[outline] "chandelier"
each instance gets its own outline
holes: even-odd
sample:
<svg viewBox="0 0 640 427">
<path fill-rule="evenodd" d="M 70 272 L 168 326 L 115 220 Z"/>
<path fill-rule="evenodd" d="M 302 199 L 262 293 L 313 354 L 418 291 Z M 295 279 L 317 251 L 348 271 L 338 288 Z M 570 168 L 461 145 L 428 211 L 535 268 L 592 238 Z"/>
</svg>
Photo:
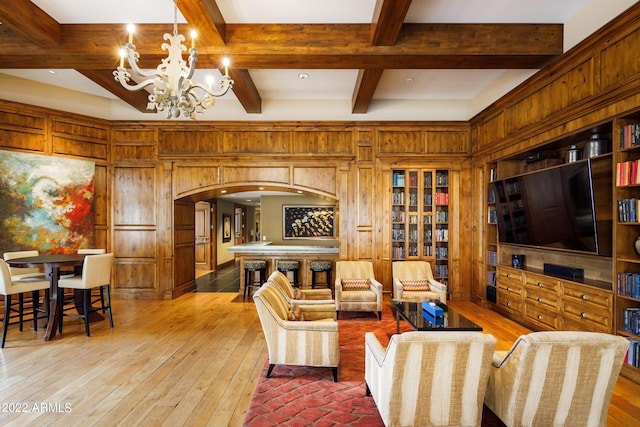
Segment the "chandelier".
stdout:
<svg viewBox="0 0 640 427">
<path fill-rule="evenodd" d="M 162 50 L 168 50 L 168 56 L 152 71 L 145 71 L 139 68 L 138 61 L 140 56 L 133 42 L 133 36 L 134 28 L 132 24 L 128 25 L 129 38 L 127 44 L 120 49 L 120 65 L 113 73 L 115 80 L 119 81 L 123 87 L 130 91 L 137 91 L 153 85 L 152 92 L 148 98 L 147 110 L 167 111 L 167 118 L 177 118 L 182 113 L 192 119 L 196 119 L 196 113 L 200 113 L 214 105 L 214 97 L 223 96 L 232 86 L 234 82 L 228 75 L 229 59 L 224 57 L 223 62 L 225 70 L 224 74 L 215 87 L 192 82 L 191 79 L 195 71 L 198 53 L 195 47 L 195 30 L 191 32 L 192 40 L 187 63 L 182 57 L 182 52 L 186 50 L 185 42 L 185 37 L 178 33 L 177 16 L 177 1 L 174 1 L 174 15 L 173 34 L 164 33 L 163 39 L 170 42 L 161 44 Z M 124 66 L 125 57 L 133 73 L 145 79 L 138 84 L 129 84 L 133 80 L 130 72 Z"/>
</svg>

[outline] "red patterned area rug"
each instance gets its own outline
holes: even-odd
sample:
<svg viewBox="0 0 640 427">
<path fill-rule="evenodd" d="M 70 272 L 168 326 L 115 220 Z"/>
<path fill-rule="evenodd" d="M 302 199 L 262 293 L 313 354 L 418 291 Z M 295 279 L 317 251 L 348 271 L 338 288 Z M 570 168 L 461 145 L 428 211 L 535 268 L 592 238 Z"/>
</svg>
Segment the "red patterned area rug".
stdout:
<svg viewBox="0 0 640 427">
<path fill-rule="evenodd" d="M 335 426 L 370 427 L 384 426 L 372 397 L 365 395 L 364 370 L 364 333 L 373 332 L 385 348 L 391 336 L 396 333 L 396 321 L 390 305 L 386 305 L 380 322 L 374 313 L 340 313 L 339 325 L 341 360 L 338 372 L 338 382 L 333 382 L 332 372 L 330 368 L 321 368 L 277 365 L 273 370 L 271 378 L 265 378 L 269 360 L 266 361 L 259 378 L 243 424 L 250 427 L 283 426 L 299 427 L 304 426 L 326 427 Z M 485 407 L 482 426 L 491 427 L 504 425 Z M 411 330 L 407 323 L 400 321 L 401 332 Z"/>
</svg>

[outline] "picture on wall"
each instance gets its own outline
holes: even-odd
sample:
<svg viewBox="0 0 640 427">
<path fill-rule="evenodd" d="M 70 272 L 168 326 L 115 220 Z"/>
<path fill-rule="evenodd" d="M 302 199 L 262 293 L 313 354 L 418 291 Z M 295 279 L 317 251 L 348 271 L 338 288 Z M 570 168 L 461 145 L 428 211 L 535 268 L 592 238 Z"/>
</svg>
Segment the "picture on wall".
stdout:
<svg viewBox="0 0 640 427">
<path fill-rule="evenodd" d="M 6 250 L 38 250 L 41 254 L 54 253 L 75 253 L 79 247 L 93 247 L 94 223 L 94 184 L 95 162 L 0 150 L 0 246 Z"/>
<path fill-rule="evenodd" d="M 222 239 L 223 243 L 229 242 L 231 239 L 231 215 L 225 214 L 222 215 L 223 221 L 223 237 Z"/>
<path fill-rule="evenodd" d="M 335 237 L 334 227 L 335 213 L 335 206 L 327 205 L 299 206 L 301 205 L 283 205 L 283 239 L 326 239 Z"/>
</svg>

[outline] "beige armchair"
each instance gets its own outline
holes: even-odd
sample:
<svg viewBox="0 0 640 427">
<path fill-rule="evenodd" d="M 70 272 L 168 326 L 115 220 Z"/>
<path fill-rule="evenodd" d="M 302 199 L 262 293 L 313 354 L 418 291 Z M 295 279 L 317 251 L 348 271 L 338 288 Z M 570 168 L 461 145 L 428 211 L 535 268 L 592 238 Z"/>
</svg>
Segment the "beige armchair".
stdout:
<svg viewBox="0 0 640 427">
<path fill-rule="evenodd" d="M 380 320 L 382 313 L 383 285 L 375 279 L 372 261 L 337 261 L 336 266 L 335 293 L 335 301 L 338 313 L 341 311 L 376 311 Z"/>
<path fill-rule="evenodd" d="M 365 333 L 365 378 L 367 395 L 372 395 L 385 426 L 480 426 L 482 419 L 483 400 L 491 367 L 491 361 L 496 342 L 492 335 L 476 332 L 409 332 L 393 335 L 385 351 L 373 333 Z"/>
<path fill-rule="evenodd" d="M 267 281 L 253 296 L 265 337 L 269 356 L 269 367 L 266 375 L 269 379 L 275 364 L 326 367 L 331 367 L 334 381 L 338 381 L 338 367 L 340 360 L 340 355 L 338 333 L 338 324 L 334 305 L 325 306 L 321 305 L 297 306 L 288 304 L 281 293 L 272 282 Z"/>
<path fill-rule="evenodd" d="M 302 290 L 294 287 L 285 274 L 279 271 L 275 271 L 268 277 L 267 281 L 276 285 L 279 290 L 290 305 L 297 304 L 309 305 L 314 304 L 330 304 L 336 307 L 330 289 L 310 289 Z"/>
<path fill-rule="evenodd" d="M 622 365 L 625 354 L 630 342 L 624 338 L 604 333 L 555 331 L 551 332 L 537 332 L 521 336 L 508 352 L 496 352 L 484 403 L 508 426 L 605 426 L 611 395 Z"/>
<path fill-rule="evenodd" d="M 433 276 L 430 263 L 426 261 L 397 261 L 392 263 L 393 293 L 395 300 L 415 300 L 424 301 L 432 299 L 437 299 L 446 305 L 447 291 L 447 286 L 435 280 Z"/>
</svg>

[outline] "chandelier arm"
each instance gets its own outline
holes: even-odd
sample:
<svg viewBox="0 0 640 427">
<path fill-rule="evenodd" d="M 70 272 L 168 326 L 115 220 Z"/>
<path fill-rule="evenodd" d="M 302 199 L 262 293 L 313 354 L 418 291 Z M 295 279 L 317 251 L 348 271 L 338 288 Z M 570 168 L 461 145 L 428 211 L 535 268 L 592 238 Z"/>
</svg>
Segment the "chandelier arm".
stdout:
<svg viewBox="0 0 640 427">
<path fill-rule="evenodd" d="M 132 85 L 128 83 L 131 79 L 131 74 L 122 67 L 118 67 L 114 74 L 116 80 L 119 81 L 124 88 L 130 91 L 137 91 L 143 89 L 148 86 L 154 84 L 156 78 L 149 78 L 135 85 Z"/>
<path fill-rule="evenodd" d="M 146 78 L 150 77 L 155 76 L 155 72 L 147 72 L 141 69 L 138 65 L 139 55 L 135 47 L 132 43 L 127 43 L 124 48 L 126 54 L 126 58 L 128 63 L 130 67 L 134 72 L 136 74 Z"/>
<path fill-rule="evenodd" d="M 227 76 L 225 76 L 219 81 L 215 90 L 211 89 L 207 86 L 201 83 L 196 83 L 192 82 L 192 88 L 197 88 L 204 91 L 209 95 L 215 97 L 219 97 L 225 95 L 235 82 Z"/>
</svg>

